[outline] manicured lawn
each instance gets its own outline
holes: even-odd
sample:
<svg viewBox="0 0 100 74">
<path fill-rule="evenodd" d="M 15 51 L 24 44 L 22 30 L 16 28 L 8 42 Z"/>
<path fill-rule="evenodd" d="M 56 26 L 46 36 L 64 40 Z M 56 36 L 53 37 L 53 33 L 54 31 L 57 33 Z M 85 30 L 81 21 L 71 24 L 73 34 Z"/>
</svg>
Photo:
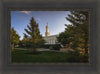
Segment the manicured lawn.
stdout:
<svg viewBox="0 0 100 74">
<path fill-rule="evenodd" d="M 66 52 L 61 52 L 47 51 L 38 51 L 42 53 L 40 54 L 33 55 L 31 54 L 26 54 L 33 51 L 31 50 L 14 50 L 14 52 L 12 52 L 11 57 L 11 61 L 14 63 L 37 63 L 35 62 L 44 63 L 55 63 L 64 62 L 62 63 L 67 62 L 76 62 L 78 61 L 74 61 L 78 59 L 79 60 L 77 56 L 75 56 L 71 53 L 66 53 L 68 52 L 64 53 Z"/>
<path fill-rule="evenodd" d="M 30 54 L 26 54 L 29 52 L 33 52 L 30 50 L 14 50 L 16 51 L 12 52 L 12 56 L 11 59 L 12 57 L 12 62 L 34 62 L 32 63 L 39 62 L 49 62 L 47 63 L 52 62 L 67 62 L 67 60 L 68 54 L 61 52 L 45 51 L 41 51 L 41 54 L 34 55 Z"/>
</svg>

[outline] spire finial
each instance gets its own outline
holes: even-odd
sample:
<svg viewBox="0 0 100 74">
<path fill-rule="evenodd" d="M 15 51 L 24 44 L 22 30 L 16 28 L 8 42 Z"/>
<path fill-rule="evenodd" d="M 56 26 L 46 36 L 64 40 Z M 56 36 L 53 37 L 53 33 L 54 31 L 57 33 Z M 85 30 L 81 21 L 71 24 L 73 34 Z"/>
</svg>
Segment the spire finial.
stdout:
<svg viewBox="0 0 100 74">
<path fill-rule="evenodd" d="M 47 24 L 48 26 L 48 21 Z"/>
</svg>

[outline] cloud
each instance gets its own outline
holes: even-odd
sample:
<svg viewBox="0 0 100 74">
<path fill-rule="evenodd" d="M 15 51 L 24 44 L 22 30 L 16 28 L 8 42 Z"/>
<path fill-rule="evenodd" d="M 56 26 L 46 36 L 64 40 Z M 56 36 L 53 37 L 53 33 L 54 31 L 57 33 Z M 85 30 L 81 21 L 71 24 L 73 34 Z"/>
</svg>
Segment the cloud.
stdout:
<svg viewBox="0 0 100 74">
<path fill-rule="evenodd" d="M 39 21 L 41 21 L 41 19 L 39 18 L 36 19 Z"/>
<path fill-rule="evenodd" d="M 32 12 L 30 11 L 19 11 L 28 15 Z"/>
</svg>

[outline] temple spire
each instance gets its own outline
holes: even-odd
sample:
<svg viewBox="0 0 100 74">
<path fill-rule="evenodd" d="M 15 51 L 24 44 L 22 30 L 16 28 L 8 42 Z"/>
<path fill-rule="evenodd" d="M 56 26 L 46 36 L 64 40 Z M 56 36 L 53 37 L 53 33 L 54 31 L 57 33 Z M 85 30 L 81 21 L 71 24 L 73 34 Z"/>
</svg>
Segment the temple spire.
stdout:
<svg viewBox="0 0 100 74">
<path fill-rule="evenodd" d="M 46 29 L 45 36 L 49 36 L 50 35 L 49 30 L 48 22 L 47 21 Z"/>
</svg>

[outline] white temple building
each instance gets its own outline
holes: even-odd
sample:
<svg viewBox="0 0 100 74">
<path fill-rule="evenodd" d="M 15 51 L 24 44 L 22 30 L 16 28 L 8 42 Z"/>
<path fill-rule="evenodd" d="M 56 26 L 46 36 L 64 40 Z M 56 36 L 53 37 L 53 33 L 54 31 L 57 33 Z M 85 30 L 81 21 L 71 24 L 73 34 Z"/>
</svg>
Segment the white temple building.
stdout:
<svg viewBox="0 0 100 74">
<path fill-rule="evenodd" d="M 47 22 L 46 29 L 44 40 L 47 42 L 45 43 L 46 45 L 51 44 L 57 44 L 57 37 L 60 35 L 50 35 L 48 23 Z"/>
</svg>

